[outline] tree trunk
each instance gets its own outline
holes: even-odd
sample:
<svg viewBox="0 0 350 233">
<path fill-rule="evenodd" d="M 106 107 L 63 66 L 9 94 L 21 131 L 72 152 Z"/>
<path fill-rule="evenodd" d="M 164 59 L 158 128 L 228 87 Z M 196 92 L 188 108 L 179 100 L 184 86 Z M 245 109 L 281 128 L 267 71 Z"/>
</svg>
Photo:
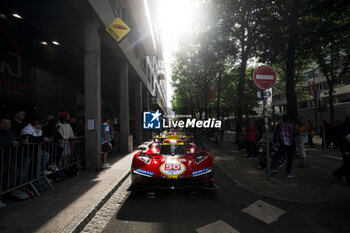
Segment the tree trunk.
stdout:
<svg viewBox="0 0 350 233">
<path fill-rule="evenodd" d="M 289 19 L 288 35 L 289 35 L 287 52 L 286 73 L 286 84 L 287 106 L 287 114 L 291 120 L 296 120 L 298 114 L 297 105 L 297 101 L 295 89 L 295 60 L 296 48 L 298 37 L 297 32 L 297 28 L 299 1 L 294 1 L 292 14 Z"/>
<path fill-rule="evenodd" d="M 243 107 L 245 78 L 246 69 L 248 57 L 247 48 L 244 52 L 244 48 L 242 48 L 242 61 L 240 67 L 239 80 L 237 88 L 237 104 L 236 102 L 237 109 L 237 113 L 236 132 L 236 142 L 239 143 L 242 134 L 243 118 Z"/>
<path fill-rule="evenodd" d="M 329 85 L 329 91 L 328 89 L 329 97 L 329 103 L 330 115 L 330 119 L 334 119 L 335 117 L 334 102 L 334 97 L 333 92 L 334 90 L 333 85 Z"/>
<path fill-rule="evenodd" d="M 235 109 L 234 112 L 234 127 L 233 129 L 236 133 L 237 131 L 237 107 L 233 108 Z M 236 136 L 235 143 L 238 144 L 237 138 L 238 138 L 236 134 Z"/>
<path fill-rule="evenodd" d="M 335 69 L 334 65 L 335 61 L 335 57 L 333 53 L 331 52 L 330 56 L 331 62 L 331 70 L 330 75 L 331 75 L 330 79 L 331 80 L 327 79 L 329 88 L 329 100 L 330 114 L 331 120 L 335 118 L 334 103 L 334 95 L 333 97 L 334 85 L 333 85 L 335 82 Z"/>
<path fill-rule="evenodd" d="M 221 75 L 219 75 L 218 82 L 217 98 L 216 115 L 217 119 L 221 118 L 220 117 L 220 103 L 221 87 Z"/>
</svg>

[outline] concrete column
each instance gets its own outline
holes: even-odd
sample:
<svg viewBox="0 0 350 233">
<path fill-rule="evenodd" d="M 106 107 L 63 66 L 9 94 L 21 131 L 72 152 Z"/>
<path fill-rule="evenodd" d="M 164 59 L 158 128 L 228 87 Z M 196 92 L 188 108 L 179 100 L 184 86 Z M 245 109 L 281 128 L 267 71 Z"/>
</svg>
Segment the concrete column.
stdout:
<svg viewBox="0 0 350 233">
<path fill-rule="evenodd" d="M 94 22 L 90 22 L 85 25 L 84 38 L 84 84 L 85 92 L 84 96 L 86 124 L 88 123 L 88 120 L 94 121 L 94 130 L 86 130 L 85 137 L 85 144 L 86 168 L 90 170 L 98 170 L 102 168 L 101 145 L 101 96 L 101 59 L 100 38 L 98 32 L 98 21 Z"/>
<path fill-rule="evenodd" d="M 142 82 L 138 81 L 135 85 L 135 94 L 134 98 L 135 114 L 135 141 L 138 147 L 142 142 Z"/>
<path fill-rule="evenodd" d="M 122 153 L 124 153 L 131 152 L 129 146 L 129 95 L 128 74 L 128 62 L 126 61 L 119 61 L 118 69 L 119 79 L 119 89 L 120 97 L 119 95 L 120 107 L 120 149 Z"/>
</svg>

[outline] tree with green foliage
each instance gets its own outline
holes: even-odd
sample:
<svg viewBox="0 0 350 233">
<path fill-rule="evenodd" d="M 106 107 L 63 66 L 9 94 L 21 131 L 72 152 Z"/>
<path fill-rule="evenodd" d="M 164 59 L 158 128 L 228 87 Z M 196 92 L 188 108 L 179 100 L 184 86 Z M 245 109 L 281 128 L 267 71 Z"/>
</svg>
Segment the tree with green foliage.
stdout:
<svg viewBox="0 0 350 233">
<path fill-rule="evenodd" d="M 308 30 L 304 32 L 313 35 L 308 42 L 308 46 L 312 49 L 312 57 L 316 62 L 322 73 L 325 77 L 329 88 L 328 93 L 330 119 L 335 118 L 334 103 L 334 86 L 337 84 L 342 83 L 344 78 L 349 74 L 350 64 L 350 5 L 345 1 L 335 0 L 333 1 L 324 1 L 318 6 L 318 10 L 313 12 L 313 13 L 308 19 L 309 25 Z"/>
<path fill-rule="evenodd" d="M 210 92 L 210 86 L 214 85 L 217 76 L 219 71 L 217 61 L 214 54 L 209 50 L 205 40 L 195 40 L 198 38 L 198 34 L 193 41 L 183 44 L 180 51 L 176 55 L 175 61 L 173 65 L 172 82 L 173 87 L 175 88 L 173 102 L 172 100 L 173 106 L 175 112 L 182 113 L 186 110 L 188 114 L 188 108 L 192 108 L 192 113 L 197 113 L 201 114 L 204 112 L 206 118 L 209 114 L 210 98 L 209 94 Z"/>
<path fill-rule="evenodd" d="M 244 108 L 243 101 L 245 93 L 246 70 L 248 61 L 253 55 L 257 40 L 259 30 L 260 12 L 263 6 L 260 1 L 254 0 L 241 1 L 239 0 L 216 0 L 217 14 L 217 19 L 219 31 L 228 46 L 232 56 L 239 58 L 239 72 L 236 89 L 237 94 L 236 103 L 236 141 L 239 142 L 242 133 Z"/>
<path fill-rule="evenodd" d="M 283 0 L 269 1 L 265 0 L 264 3 L 266 7 L 264 9 L 264 14 L 261 20 L 259 43 L 256 52 L 256 56 L 263 62 L 268 62 L 272 64 L 283 64 L 283 72 L 285 75 L 285 91 L 287 99 L 287 112 L 290 118 L 295 120 L 298 115 L 297 106 L 296 84 L 298 81 L 298 72 L 305 62 L 307 62 L 311 55 L 311 49 L 308 43 L 304 43 L 314 36 L 307 32 L 310 26 L 308 21 L 313 12 L 317 11 L 319 4 L 325 0 Z"/>
</svg>

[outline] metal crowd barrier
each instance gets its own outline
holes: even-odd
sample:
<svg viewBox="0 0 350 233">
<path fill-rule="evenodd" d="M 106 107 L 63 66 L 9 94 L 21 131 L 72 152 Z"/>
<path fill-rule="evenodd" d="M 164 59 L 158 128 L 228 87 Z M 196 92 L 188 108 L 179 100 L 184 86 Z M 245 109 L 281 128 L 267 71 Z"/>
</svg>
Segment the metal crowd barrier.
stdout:
<svg viewBox="0 0 350 233">
<path fill-rule="evenodd" d="M 43 177 L 52 189 L 53 187 L 47 178 L 48 172 L 45 171 L 51 170 L 50 174 L 54 173 L 62 169 L 66 169 L 74 165 L 81 166 L 84 164 L 84 154 L 85 142 L 84 137 L 78 137 L 73 140 L 66 140 L 52 141 L 40 144 L 34 143 L 26 143 L 10 147 L 0 147 L 0 196 L 11 191 L 27 185 L 30 185 L 37 195 L 41 196 L 33 184 L 33 182 Z"/>
</svg>

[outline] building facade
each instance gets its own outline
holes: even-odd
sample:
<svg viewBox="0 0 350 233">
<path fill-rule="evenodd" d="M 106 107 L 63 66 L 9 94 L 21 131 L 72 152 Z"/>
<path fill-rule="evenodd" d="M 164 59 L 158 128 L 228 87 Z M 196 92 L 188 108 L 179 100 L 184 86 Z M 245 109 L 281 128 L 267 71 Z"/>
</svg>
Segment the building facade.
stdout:
<svg viewBox="0 0 350 233">
<path fill-rule="evenodd" d="M 16 108 L 25 109 L 28 117 L 35 116 L 55 115 L 59 112 L 66 111 L 86 118 L 86 128 L 86 164 L 88 169 L 99 169 L 101 165 L 101 123 L 104 116 L 110 117 L 115 125 L 122 152 L 129 152 L 131 148 L 149 137 L 150 133 L 142 129 L 142 111 L 159 110 L 167 114 L 166 97 L 166 77 L 160 27 L 157 23 L 157 1 L 93 0 L 61 1 L 57 0 L 49 1 L 40 0 L 35 3 L 23 0 L 3 2 L 0 14 L 0 37 L 1 41 L 0 74 L 1 114 L 13 113 Z M 119 16 L 132 30 L 119 42 L 115 41 L 105 30 Z"/>
<path fill-rule="evenodd" d="M 298 113 L 305 119 L 319 123 L 324 120 L 330 121 L 329 104 L 329 86 L 326 77 L 322 73 L 319 67 L 315 66 L 313 68 L 303 71 L 303 81 L 296 87 L 298 102 Z M 348 74 L 342 79 L 334 85 L 334 104 L 336 120 L 343 120 L 346 113 L 350 111 L 350 75 Z M 284 93 L 276 89 L 273 92 L 272 107 L 276 114 L 286 112 L 287 99 Z M 309 91 L 309 85 L 313 84 L 314 91 Z M 315 102 L 315 93 L 316 95 L 316 105 Z"/>
</svg>

